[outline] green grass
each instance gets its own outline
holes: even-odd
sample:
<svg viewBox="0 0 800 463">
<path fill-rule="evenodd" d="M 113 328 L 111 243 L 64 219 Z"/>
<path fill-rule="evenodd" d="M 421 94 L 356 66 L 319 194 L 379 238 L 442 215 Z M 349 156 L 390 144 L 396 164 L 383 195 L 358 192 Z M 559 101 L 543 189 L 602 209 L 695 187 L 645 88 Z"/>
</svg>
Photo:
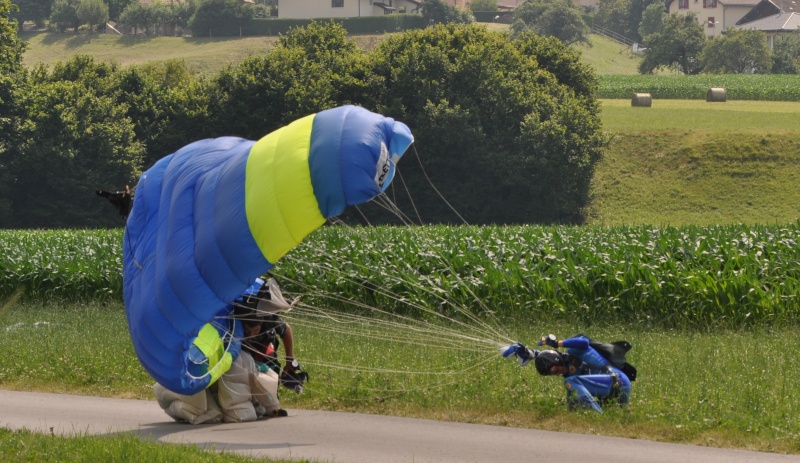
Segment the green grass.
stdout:
<svg viewBox="0 0 800 463">
<path fill-rule="evenodd" d="M 612 40 L 604 36 L 596 34 L 590 34 L 589 38 L 591 45 L 580 43 L 572 46 L 581 52 L 582 60 L 593 68 L 598 75 L 633 75 L 638 74 L 638 67 L 642 57 L 631 54 L 631 47 Z"/>
<path fill-rule="evenodd" d="M 210 38 L 124 36 L 105 34 L 85 34 L 36 32 L 32 33 L 23 33 L 20 37 L 28 43 L 28 48 L 23 57 L 24 65 L 29 68 L 39 63 L 51 65 L 58 61 L 65 61 L 78 53 L 92 56 L 99 61 L 112 61 L 124 66 L 147 63 L 152 61 L 183 60 L 192 71 L 212 74 L 229 63 L 239 62 L 250 55 L 264 53 L 273 48 L 278 41 L 278 37 Z M 632 58 L 624 51 L 630 49 L 602 36 L 591 34 L 592 47 L 582 44 L 575 47 L 580 50 L 585 61 L 596 69 L 599 74 L 635 74 L 640 58 Z M 361 35 L 350 37 L 363 49 L 368 50 L 390 35 Z M 509 26 L 501 24 L 485 24 L 491 31 L 506 32 Z"/>
<path fill-rule="evenodd" d="M 38 63 L 51 65 L 58 61 L 66 61 L 78 53 L 92 56 L 98 61 L 112 61 L 124 66 L 155 61 L 183 60 L 191 70 L 198 72 L 214 72 L 231 62 L 238 62 L 251 55 L 265 52 L 273 47 L 277 41 L 277 37 L 219 38 L 150 37 L 140 36 L 121 36 L 105 34 L 39 33 L 24 33 L 20 37 L 28 43 L 28 48 L 23 57 L 25 66 L 31 67 Z"/>
<path fill-rule="evenodd" d="M 24 430 L 14 431 L 0 428 L 0 462 L 17 463 L 32 463 L 68 461 L 74 463 L 137 463 L 142 462 L 227 463 L 269 462 L 288 461 L 263 458 L 251 458 L 227 452 L 218 453 L 205 451 L 193 445 L 167 444 L 139 438 L 133 434 L 126 433 L 101 437 L 84 435 L 68 436 L 49 436 Z"/>
<path fill-rule="evenodd" d="M 603 416 L 590 412 L 568 413 L 559 378 L 542 378 L 532 369 L 501 358 L 495 347 L 467 341 L 448 346 L 436 346 L 436 335 L 424 337 L 409 330 L 376 323 L 353 325 L 335 332 L 310 328 L 311 316 L 298 314 L 291 319 L 295 329 L 297 354 L 312 376 L 304 394 L 281 393 L 282 407 L 362 412 L 453 421 L 601 434 L 663 441 L 800 454 L 800 377 L 794 373 L 800 368 L 800 329 L 724 331 L 700 335 L 689 332 L 651 331 L 638 326 L 545 325 L 533 319 L 516 319 L 512 331 L 493 324 L 501 333 L 529 342 L 549 332 L 567 336 L 582 330 L 601 340 L 627 339 L 634 345 L 628 360 L 638 368 L 640 379 L 634 384 L 632 402 L 627 411 L 609 406 Z M 4 335 L 0 338 L 0 388 L 152 399 L 151 379 L 144 373 L 129 344 L 122 305 L 20 305 L 4 313 L 0 323 Z M 70 444 L 47 437 L 42 445 L 81 446 L 91 455 L 130 444 L 129 440 Z M 467 329 L 444 322 L 425 324 L 440 333 L 477 332 L 480 327 L 476 321 Z M 0 444 L 20 439 L 5 434 Z M 483 338 L 493 338 L 485 331 Z"/>
<path fill-rule="evenodd" d="M 758 133 L 800 130 L 800 102 L 741 101 L 730 101 L 722 103 L 712 103 L 701 100 L 686 100 L 654 99 L 651 107 L 632 107 L 630 99 L 600 99 L 602 109 L 601 116 L 604 129 L 612 132 L 643 133 L 673 130 L 678 131 L 717 131 L 727 135 L 745 132 Z"/>
<path fill-rule="evenodd" d="M 732 101 L 717 104 L 694 100 L 654 100 L 651 108 L 631 107 L 630 100 L 602 100 L 602 119 L 605 128 L 614 135 L 606 156 L 596 168 L 590 223 L 601 225 L 642 224 L 683 225 L 687 224 L 780 223 L 795 222 L 800 214 L 800 102 Z"/>
</svg>

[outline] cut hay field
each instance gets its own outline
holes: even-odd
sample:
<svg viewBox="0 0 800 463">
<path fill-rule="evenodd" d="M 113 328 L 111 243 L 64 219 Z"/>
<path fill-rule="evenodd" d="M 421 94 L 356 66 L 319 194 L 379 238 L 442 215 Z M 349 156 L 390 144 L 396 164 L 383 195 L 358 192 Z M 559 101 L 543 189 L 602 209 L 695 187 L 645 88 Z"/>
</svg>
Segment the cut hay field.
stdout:
<svg viewBox="0 0 800 463">
<path fill-rule="evenodd" d="M 800 215 L 800 102 L 732 101 L 711 104 L 701 100 L 654 100 L 651 108 L 632 108 L 629 100 L 602 100 L 604 126 L 613 136 L 606 156 L 597 167 L 590 213 L 590 223 L 599 225 L 650 224 L 663 225 L 757 223 L 793 223 Z"/>
</svg>

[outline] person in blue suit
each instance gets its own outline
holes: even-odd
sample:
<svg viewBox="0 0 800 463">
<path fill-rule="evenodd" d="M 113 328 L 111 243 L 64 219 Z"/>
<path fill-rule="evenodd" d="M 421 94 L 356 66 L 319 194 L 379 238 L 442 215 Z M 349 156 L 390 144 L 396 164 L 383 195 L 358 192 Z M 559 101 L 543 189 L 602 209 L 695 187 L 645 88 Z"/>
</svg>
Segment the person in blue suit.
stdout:
<svg viewBox="0 0 800 463">
<path fill-rule="evenodd" d="M 551 334 L 542 338 L 538 343 L 539 347 L 545 345 L 554 349 L 540 351 L 530 349 L 519 343 L 503 349 L 503 357 L 510 358 L 516 356 L 523 367 L 533 361 L 538 373 L 544 376 L 562 376 L 567 393 L 567 402 L 571 409 L 579 408 L 590 408 L 600 413 L 604 412 L 600 404 L 615 402 L 624 407 L 629 403 L 631 388 L 631 380 L 623 370 L 614 365 L 590 344 L 590 339 L 582 335 L 562 340 Z M 564 348 L 567 352 L 559 352 L 559 348 Z"/>
</svg>

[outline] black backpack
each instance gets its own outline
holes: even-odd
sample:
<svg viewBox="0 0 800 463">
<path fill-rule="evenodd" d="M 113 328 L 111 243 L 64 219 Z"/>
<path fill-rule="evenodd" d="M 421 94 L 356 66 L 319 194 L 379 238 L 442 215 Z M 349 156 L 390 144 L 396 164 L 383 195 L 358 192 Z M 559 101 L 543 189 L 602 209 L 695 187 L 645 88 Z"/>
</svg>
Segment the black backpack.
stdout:
<svg viewBox="0 0 800 463">
<path fill-rule="evenodd" d="M 626 362 L 626 354 L 633 347 L 628 341 L 617 341 L 609 343 L 601 342 L 593 340 L 582 334 L 576 336 L 583 336 L 589 339 L 590 346 L 614 366 L 622 371 L 629 379 L 632 382 L 636 380 L 637 372 L 636 368 Z"/>
</svg>

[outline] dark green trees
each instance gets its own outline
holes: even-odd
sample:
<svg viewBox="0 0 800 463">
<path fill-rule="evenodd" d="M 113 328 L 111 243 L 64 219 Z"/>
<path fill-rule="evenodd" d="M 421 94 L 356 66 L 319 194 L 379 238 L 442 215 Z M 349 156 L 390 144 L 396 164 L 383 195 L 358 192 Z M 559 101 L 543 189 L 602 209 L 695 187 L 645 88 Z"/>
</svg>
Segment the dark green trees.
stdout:
<svg viewBox="0 0 800 463">
<path fill-rule="evenodd" d="M 417 140 L 399 166 L 399 173 L 387 194 L 415 221 L 429 223 L 529 223 L 583 223 L 593 173 L 606 141 L 600 126 L 595 77 L 574 52 L 557 39 L 523 32 L 514 38 L 474 25 L 446 24 L 394 35 L 370 52 L 357 48 L 342 27 L 332 22 L 292 30 L 268 53 L 250 58 L 209 78 L 190 74 L 182 64 L 172 62 L 124 68 L 79 56 L 50 69 L 38 67 L 7 90 L 15 103 L 0 106 L 0 124 L 15 124 L 14 129 L 0 133 L 0 227 L 104 226 L 121 224 L 112 207 L 93 195 L 93 189 L 118 189 L 135 182 L 140 172 L 182 146 L 198 139 L 228 135 L 257 139 L 298 118 L 341 104 L 356 104 L 407 123 Z M 377 222 L 396 222 L 395 215 L 377 215 Z M 359 213 L 353 211 L 350 220 L 362 220 Z M 19 50 L 12 40 L 7 50 Z"/>
</svg>

